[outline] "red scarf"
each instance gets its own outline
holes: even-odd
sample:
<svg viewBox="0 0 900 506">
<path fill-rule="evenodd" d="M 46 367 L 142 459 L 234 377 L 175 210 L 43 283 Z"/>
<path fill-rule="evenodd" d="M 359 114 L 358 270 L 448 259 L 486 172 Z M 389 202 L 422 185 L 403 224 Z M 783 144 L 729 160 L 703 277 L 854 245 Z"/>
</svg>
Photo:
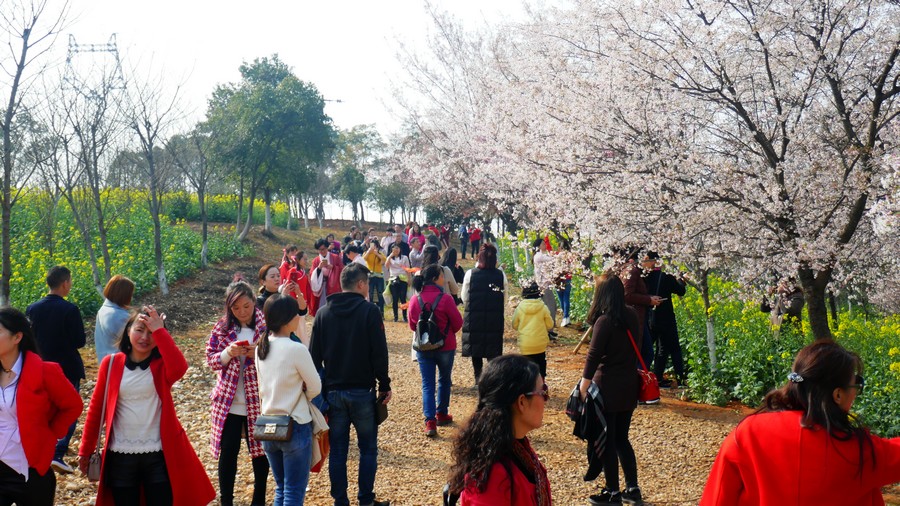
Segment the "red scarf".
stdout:
<svg viewBox="0 0 900 506">
<path fill-rule="evenodd" d="M 513 459 L 516 465 L 525 475 L 531 482 L 535 483 L 535 504 L 538 506 L 550 506 L 552 502 L 549 482 L 546 471 L 536 454 L 531 447 L 527 437 L 520 440 L 516 440 L 513 445 Z"/>
</svg>

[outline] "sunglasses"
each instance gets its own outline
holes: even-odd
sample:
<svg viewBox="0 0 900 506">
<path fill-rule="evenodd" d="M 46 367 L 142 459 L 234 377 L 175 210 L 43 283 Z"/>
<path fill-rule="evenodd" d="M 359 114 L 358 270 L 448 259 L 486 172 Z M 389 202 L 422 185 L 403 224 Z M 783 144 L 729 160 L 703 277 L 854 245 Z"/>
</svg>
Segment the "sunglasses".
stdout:
<svg viewBox="0 0 900 506">
<path fill-rule="evenodd" d="M 528 392 L 523 395 L 528 396 L 534 396 L 538 395 L 542 397 L 546 403 L 549 400 L 550 396 L 548 387 L 546 383 L 544 383 L 541 390 L 539 391 Z"/>
<path fill-rule="evenodd" d="M 865 381 L 863 375 L 855 375 L 855 383 L 847 386 L 849 388 L 856 388 L 859 394 L 862 394 L 865 385 Z"/>
</svg>

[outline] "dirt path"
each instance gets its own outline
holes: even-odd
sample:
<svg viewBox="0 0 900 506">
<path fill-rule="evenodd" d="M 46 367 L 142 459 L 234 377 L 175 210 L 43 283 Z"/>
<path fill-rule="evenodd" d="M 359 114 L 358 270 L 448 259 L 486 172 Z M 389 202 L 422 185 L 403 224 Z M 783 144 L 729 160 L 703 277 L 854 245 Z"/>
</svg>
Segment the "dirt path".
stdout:
<svg viewBox="0 0 900 506">
<path fill-rule="evenodd" d="M 630 434 L 638 460 L 640 485 L 649 504 L 696 504 L 719 444 L 742 415 L 736 410 L 698 405 L 666 396 L 660 405 L 637 409 Z M 390 368 L 394 393 L 388 420 L 379 429 L 379 467 L 375 489 L 380 500 L 390 499 L 394 505 L 440 505 L 440 494 L 449 464 L 451 439 L 459 426 L 442 427 L 434 440 L 423 435 L 420 380 L 417 364 L 410 359 L 410 330 L 403 324 L 390 322 L 386 324 L 390 355 Z M 235 271 L 242 271 L 251 282 L 262 263 L 279 259 L 282 244 L 289 241 L 305 246 L 315 234 L 283 233 L 273 239 L 257 235 L 253 240 L 260 257 L 227 262 L 173 286 L 171 296 L 162 301 L 158 294 L 148 294 L 142 302 L 154 302 L 168 314 L 173 333 L 191 365 L 184 379 L 176 385 L 173 393 L 180 418 L 217 489 L 216 464 L 207 445 L 209 431 L 208 396 L 216 379 L 205 365 L 204 350 L 209 331 L 220 314 L 224 289 Z M 574 330 L 563 329 L 563 344 L 553 344 L 548 351 L 548 382 L 552 395 L 544 417 L 544 426 L 531 434 L 532 443 L 548 469 L 556 505 L 587 504 L 587 497 L 600 489 L 602 479 L 591 483 L 583 482 L 585 444 L 570 434 L 573 426 L 563 413 L 566 397 L 580 375 L 583 354 L 574 359 L 570 351 L 579 336 Z M 476 401 L 471 363 L 458 355 L 454 368 L 451 410 L 459 425 L 474 410 Z M 97 488 L 78 474 L 59 477 L 57 504 L 91 505 Z M 314 506 L 331 504 L 327 471 L 311 477 L 306 503 Z M 249 504 L 253 478 L 246 452 L 242 452 L 236 495 L 237 504 Z M 92 366 L 82 393 L 87 401 L 97 373 L 92 349 L 84 357 Z M 355 497 L 355 468 L 358 454 L 351 442 L 349 469 L 350 497 Z M 507 331 L 505 352 L 515 352 L 514 334 Z M 81 421 L 70 449 L 74 455 L 80 440 Z M 273 498 L 274 483 L 270 477 L 269 502 Z"/>
</svg>

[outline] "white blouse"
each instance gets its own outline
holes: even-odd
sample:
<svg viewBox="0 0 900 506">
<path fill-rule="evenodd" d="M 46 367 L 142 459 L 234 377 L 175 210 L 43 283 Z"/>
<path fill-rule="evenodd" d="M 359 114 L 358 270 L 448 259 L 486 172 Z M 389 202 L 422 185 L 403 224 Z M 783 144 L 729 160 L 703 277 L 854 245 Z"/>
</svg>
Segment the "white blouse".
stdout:
<svg viewBox="0 0 900 506">
<path fill-rule="evenodd" d="M 136 454 L 153 452 L 162 450 L 160 431 L 161 401 L 156 391 L 151 370 L 138 367 L 132 370 L 125 367 L 120 385 L 109 449 L 118 453 Z"/>
</svg>

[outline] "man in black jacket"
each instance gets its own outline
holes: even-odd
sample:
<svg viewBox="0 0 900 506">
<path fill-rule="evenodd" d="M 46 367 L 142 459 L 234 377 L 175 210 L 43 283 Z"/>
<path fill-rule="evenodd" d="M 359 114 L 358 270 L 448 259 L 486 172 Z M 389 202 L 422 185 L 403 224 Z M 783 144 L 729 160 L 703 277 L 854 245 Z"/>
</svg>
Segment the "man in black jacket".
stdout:
<svg viewBox="0 0 900 506">
<path fill-rule="evenodd" d="M 391 398 L 390 378 L 388 374 L 388 352 L 382 315 L 377 306 L 365 300 L 368 293 L 369 271 L 363 264 L 351 263 L 342 270 L 340 278 L 342 293 L 328 295 L 328 303 L 316 313 L 310 340 L 310 351 L 316 367 L 324 370 L 323 390 L 330 406 L 329 411 L 330 440 L 329 471 L 332 497 L 336 506 L 350 506 L 347 494 L 347 459 L 350 425 L 355 426 L 360 452 L 358 486 L 358 500 L 360 505 L 388 506 L 390 501 L 375 501 L 374 484 L 377 467 L 377 428 L 375 408 L 376 401 L 387 405 Z M 376 400 L 376 381 L 378 396 Z"/>
<path fill-rule="evenodd" d="M 80 391 L 80 381 L 85 378 L 85 371 L 82 359 L 78 350 L 86 345 L 86 339 L 83 321 L 78 306 L 65 300 L 71 290 L 72 282 L 70 270 L 63 266 L 54 266 L 47 272 L 46 281 L 50 293 L 27 307 L 26 314 L 31 321 L 41 358 L 46 361 L 59 363 L 65 375 L 76 389 Z M 67 474 L 73 472 L 73 468 L 64 462 L 64 458 L 77 422 L 73 422 L 64 438 L 58 440 L 51 466 L 56 472 Z"/>
<path fill-rule="evenodd" d="M 643 259 L 642 266 L 649 273 L 645 279 L 645 283 L 649 294 L 663 298 L 661 303 L 649 310 L 647 319 L 652 339 L 656 346 L 653 368 L 661 387 L 671 387 L 671 381 L 662 379 L 667 365 L 668 358 L 671 357 L 676 379 L 680 387 L 685 384 L 685 374 L 683 357 L 674 310 L 671 299 L 673 295 L 684 296 L 686 292 L 686 285 L 684 280 L 663 272 L 659 266 L 660 256 L 655 252 L 649 251 Z"/>
</svg>

